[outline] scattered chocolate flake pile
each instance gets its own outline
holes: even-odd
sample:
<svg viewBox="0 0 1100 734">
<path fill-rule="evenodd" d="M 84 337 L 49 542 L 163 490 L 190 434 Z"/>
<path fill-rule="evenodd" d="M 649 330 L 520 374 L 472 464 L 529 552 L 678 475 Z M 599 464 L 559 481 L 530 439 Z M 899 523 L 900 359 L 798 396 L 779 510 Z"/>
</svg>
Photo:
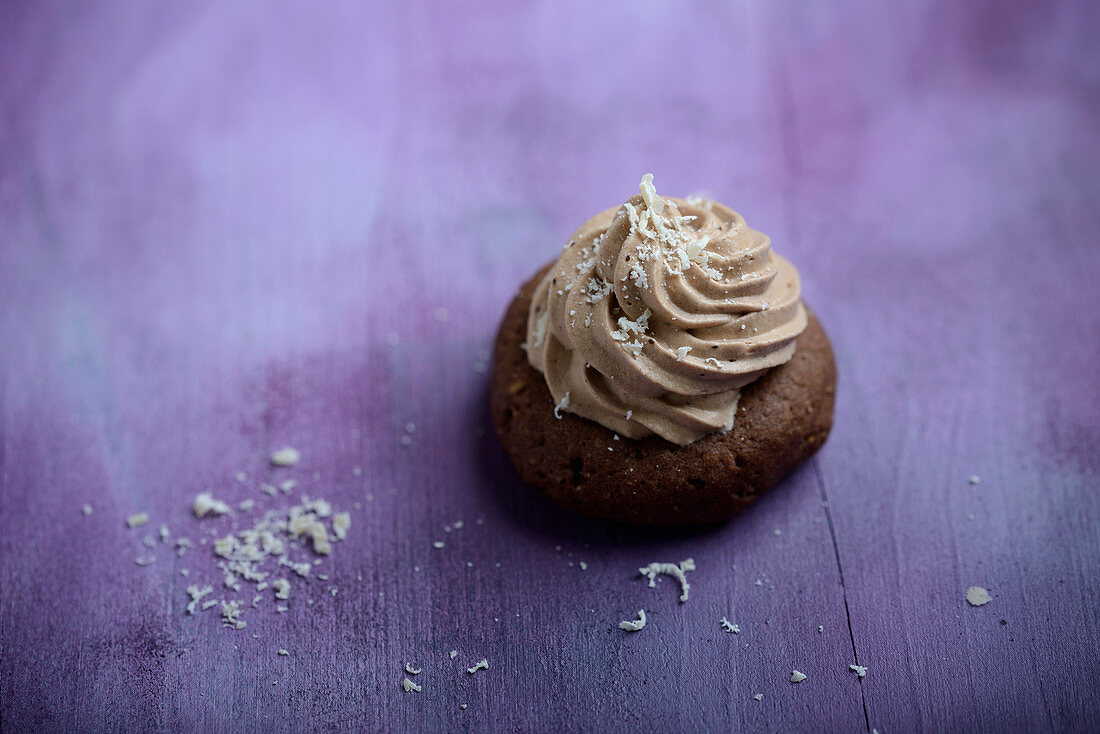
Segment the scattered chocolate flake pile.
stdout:
<svg viewBox="0 0 1100 734">
<path fill-rule="evenodd" d="M 349 512 L 336 512 L 328 501 L 303 495 L 291 507 L 268 509 L 247 528 L 241 529 L 238 522 L 256 508 L 256 499 L 247 499 L 239 503 L 236 514 L 229 504 L 204 491 L 195 498 L 192 507 L 194 518 L 228 524 L 227 532 L 216 536 L 212 544 L 212 551 L 222 576 L 218 594 L 213 583 L 192 583 L 187 589 L 186 614 L 192 615 L 218 607 L 224 627 L 239 630 L 247 627 L 242 612 L 260 605 L 266 591 L 271 594 L 277 612 L 287 612 L 292 586 L 291 578 L 297 577 L 299 583 L 308 583 L 313 570 L 333 551 L 333 544 L 346 538 L 351 525 Z M 271 454 L 272 466 L 285 467 L 295 465 L 301 456 L 295 449 L 287 447 Z M 183 535 L 175 539 L 175 549 L 180 557 L 197 545 Z M 127 517 L 127 526 L 133 530 L 148 522 L 150 516 L 145 512 Z M 282 482 L 279 488 L 285 495 L 295 488 L 296 483 L 293 479 Z M 167 526 L 161 525 L 158 535 L 162 544 L 171 538 Z M 269 497 L 275 494 L 274 487 L 264 484 L 259 487 Z M 156 558 L 138 558 L 138 566 L 150 566 Z M 319 573 L 312 577 L 324 582 L 328 580 L 327 574 Z M 152 549 L 155 544 L 150 535 L 143 543 Z M 246 584 L 253 586 L 251 599 L 247 600 Z M 339 590 L 332 585 L 328 591 L 335 597 Z M 190 569 L 180 570 L 181 576 L 190 577 Z M 246 476 L 239 471 L 237 481 L 246 481 Z M 207 539 L 203 538 L 198 545 L 208 546 Z"/>
</svg>

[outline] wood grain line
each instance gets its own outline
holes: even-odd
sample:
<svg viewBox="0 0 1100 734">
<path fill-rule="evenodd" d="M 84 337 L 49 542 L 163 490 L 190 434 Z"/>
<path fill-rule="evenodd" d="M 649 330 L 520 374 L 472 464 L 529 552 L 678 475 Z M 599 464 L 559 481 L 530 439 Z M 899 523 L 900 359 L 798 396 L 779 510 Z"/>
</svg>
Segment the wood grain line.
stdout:
<svg viewBox="0 0 1100 734">
<path fill-rule="evenodd" d="M 847 591 L 835 528 L 828 499 L 828 495 L 817 457 L 815 456 L 811 460 L 815 478 L 818 486 L 829 531 L 837 570 L 841 586 L 847 627 L 853 658 L 856 665 L 860 665 L 858 652 L 853 630 L 847 596 Z M 865 692 L 861 677 L 858 681 L 866 731 L 870 732 L 871 728 Z"/>
</svg>

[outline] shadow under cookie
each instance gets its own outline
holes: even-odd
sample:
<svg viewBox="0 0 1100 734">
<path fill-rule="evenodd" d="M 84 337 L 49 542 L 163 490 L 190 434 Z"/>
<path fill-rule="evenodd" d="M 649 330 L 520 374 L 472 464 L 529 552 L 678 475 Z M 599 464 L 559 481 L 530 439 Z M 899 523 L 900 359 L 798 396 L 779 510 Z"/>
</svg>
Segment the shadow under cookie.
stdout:
<svg viewBox="0 0 1100 734">
<path fill-rule="evenodd" d="M 671 525 L 721 522 L 740 514 L 757 498 L 812 455 L 823 444 L 831 428 L 836 384 L 835 364 L 829 339 L 811 311 L 807 328 L 798 338 L 794 358 L 743 388 L 733 428 L 727 433 L 712 433 L 682 448 L 656 436 L 638 440 L 619 437 L 603 426 L 570 413 L 554 414 L 554 403 L 542 374 L 530 366 L 523 348 L 530 300 L 545 267 L 523 286 L 506 311 L 496 339 L 490 393 L 492 419 L 499 438 L 521 477 L 563 508 L 587 516 L 647 525 Z"/>
</svg>

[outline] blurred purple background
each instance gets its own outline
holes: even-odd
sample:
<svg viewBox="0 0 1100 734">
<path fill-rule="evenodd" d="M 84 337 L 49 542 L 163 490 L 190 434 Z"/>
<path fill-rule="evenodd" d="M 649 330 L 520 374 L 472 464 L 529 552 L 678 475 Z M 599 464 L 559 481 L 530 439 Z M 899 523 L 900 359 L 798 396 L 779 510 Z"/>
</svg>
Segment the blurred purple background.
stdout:
<svg viewBox="0 0 1100 734">
<path fill-rule="evenodd" d="M 6 730 L 247 730 L 718 731 L 1097 731 L 1100 549 L 1100 247 L 1100 6 L 1092 2 L 170 3 L 7 2 L 0 10 L 0 722 Z M 567 517 L 519 483 L 487 426 L 485 355 L 509 297 L 587 216 L 627 199 L 647 171 L 666 195 L 705 192 L 737 209 L 801 270 L 805 297 L 831 332 L 841 377 L 834 434 L 816 458 L 738 521 L 705 532 L 647 533 Z M 248 519 L 193 520 L 188 507 L 196 492 L 278 506 L 257 483 L 292 476 L 310 493 L 354 512 L 351 535 L 325 564 L 339 596 L 305 584 L 282 615 L 265 599 L 241 632 L 220 629 L 214 614 L 185 616 L 186 584 L 217 576 L 207 547 L 182 557 L 140 541 L 161 523 L 194 539 Z M 680 605 L 668 580 L 649 590 L 634 572 L 642 564 L 691 557 L 697 562 L 690 602 Z M 267 452 L 288 443 L 303 451 L 299 467 L 273 472 Z M 404 661 L 422 667 L 420 694 L 401 691 Z M 644 606 L 651 623 L 631 636 L 615 626 Z M 988 587 L 994 601 L 977 609 L 963 601 L 968 585 Z M 150 526 L 129 532 L 123 518 L 144 510 Z M 485 656 L 492 667 L 471 677 L 463 669 Z M 739 636 L 721 632 L 721 616 L 740 624 Z"/>
</svg>

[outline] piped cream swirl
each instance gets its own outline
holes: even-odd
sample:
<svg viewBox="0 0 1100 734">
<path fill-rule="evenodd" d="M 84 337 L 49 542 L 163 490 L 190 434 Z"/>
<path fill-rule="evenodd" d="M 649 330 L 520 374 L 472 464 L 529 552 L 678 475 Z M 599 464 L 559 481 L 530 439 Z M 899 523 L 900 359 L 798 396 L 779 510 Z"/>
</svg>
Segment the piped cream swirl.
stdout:
<svg viewBox="0 0 1100 734">
<path fill-rule="evenodd" d="M 741 389 L 770 368 L 789 361 L 807 321 L 796 268 L 771 250 L 769 237 L 749 227 L 740 215 L 715 201 L 659 197 L 647 173 L 637 194 L 617 209 L 609 209 L 588 220 L 570 239 L 558 261 L 536 287 L 528 317 L 526 346 L 530 364 L 544 374 L 555 403 L 555 413 L 572 412 L 631 439 L 655 434 L 683 446 L 712 432 L 731 429 Z"/>
</svg>

